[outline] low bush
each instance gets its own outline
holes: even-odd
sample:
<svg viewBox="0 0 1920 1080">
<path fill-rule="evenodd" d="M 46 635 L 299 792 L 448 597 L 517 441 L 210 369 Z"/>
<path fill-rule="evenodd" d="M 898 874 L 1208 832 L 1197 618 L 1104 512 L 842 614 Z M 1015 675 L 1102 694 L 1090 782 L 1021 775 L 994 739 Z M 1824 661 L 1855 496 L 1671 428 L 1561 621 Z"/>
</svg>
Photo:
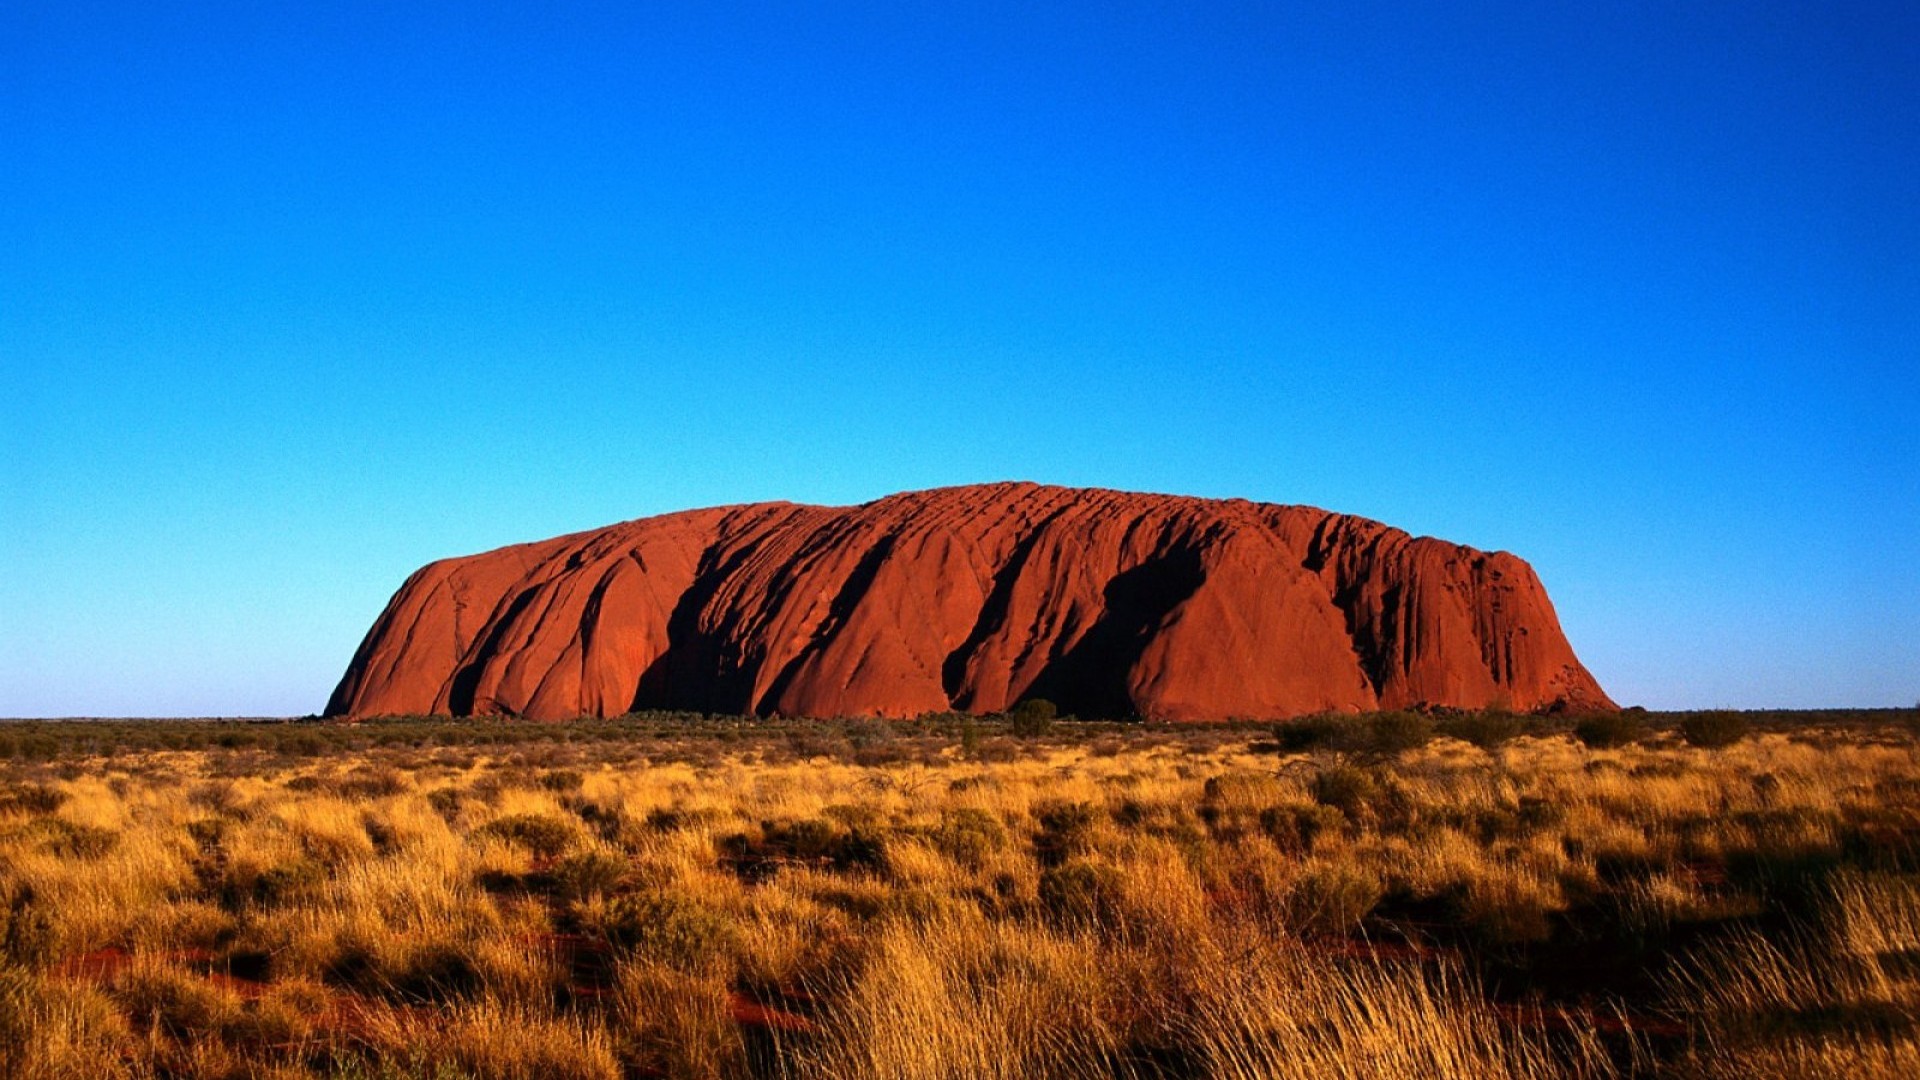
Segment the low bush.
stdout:
<svg viewBox="0 0 1920 1080">
<path fill-rule="evenodd" d="M 568 851 L 579 839 L 578 830 L 567 821 L 550 815 L 530 814 L 513 814 L 494 819 L 477 831 L 481 835 L 494 836 L 522 847 L 538 857 L 554 858 Z"/>
<path fill-rule="evenodd" d="M 1713 711 L 1688 715 L 1681 721 L 1680 730 L 1683 738 L 1689 745 L 1706 749 L 1720 749 L 1736 744 L 1751 733 L 1751 723 L 1738 713 L 1729 711 Z"/>
<path fill-rule="evenodd" d="M 741 944 L 737 924 L 729 915 L 706 906 L 687 896 L 669 892 L 649 892 L 623 895 L 612 902 L 600 931 L 611 945 L 672 967 L 690 971 L 704 969 L 730 956 Z"/>
<path fill-rule="evenodd" d="M 1432 720 L 1417 713 L 1401 711 L 1373 714 L 1365 723 L 1366 742 L 1363 748 L 1367 753 L 1383 757 L 1394 758 L 1421 748 L 1428 744 L 1435 734 L 1435 726 Z"/>
<path fill-rule="evenodd" d="M 1109 865 L 1083 860 L 1075 860 L 1045 869 L 1039 878 L 1038 895 L 1042 907 L 1051 918 L 1062 925 L 1077 926 L 1108 926 L 1113 924 L 1122 890 L 1122 879 L 1118 870 Z"/>
<path fill-rule="evenodd" d="M 354 800 L 377 799 L 399 794 L 407 790 L 409 785 L 406 776 L 396 768 L 368 765 L 362 765 L 351 770 L 335 784 L 335 790 L 343 797 Z"/>
<path fill-rule="evenodd" d="M 257 905 L 274 906 L 305 896 L 327 880 L 327 868 L 315 859 L 303 855 L 262 868 L 235 867 L 228 876 L 225 898 L 231 908 L 249 902 Z"/>
<path fill-rule="evenodd" d="M 968 868 L 980 868 L 991 855 L 1005 847 L 1007 839 L 1006 829 L 996 816 L 976 808 L 960 808 L 944 812 L 940 826 L 930 835 L 934 845 L 957 863 Z"/>
<path fill-rule="evenodd" d="M 1545 942 L 1552 934 L 1551 916 L 1558 904 L 1548 887 L 1527 880 L 1491 878 L 1471 882 L 1455 890 L 1450 897 L 1454 918 L 1484 944 L 1503 947 Z"/>
<path fill-rule="evenodd" d="M 356 993 L 400 1003 L 416 1005 L 441 1004 L 473 998 L 483 990 L 485 980 L 468 941 L 446 940 L 411 943 L 396 939 L 375 940 L 355 937 L 343 941 L 325 968 L 325 976 L 332 984 Z"/>
<path fill-rule="evenodd" d="M 1100 816 L 1097 808 L 1090 803 L 1049 800 L 1036 805 L 1033 810 L 1038 831 L 1035 838 L 1036 851 L 1043 863 L 1056 864 L 1075 854 L 1082 853 L 1090 848 L 1095 824 Z"/>
<path fill-rule="evenodd" d="M 584 776 L 580 771 L 573 769 L 554 769 L 541 775 L 538 780 L 539 786 L 549 791 L 565 794 L 579 791 L 584 783 Z"/>
<path fill-rule="evenodd" d="M 1324 838 L 1341 834 L 1348 825 L 1347 815 L 1334 806 L 1317 804 L 1306 806 L 1275 806 L 1264 809 L 1258 817 L 1262 831 L 1281 851 L 1291 854 L 1310 853 Z"/>
<path fill-rule="evenodd" d="M 1315 714 L 1284 721 L 1274 728 L 1275 741 L 1283 752 L 1297 753 L 1320 749 L 1344 749 L 1352 745 L 1359 722 L 1354 717 L 1331 714 Z"/>
<path fill-rule="evenodd" d="M 1359 716 L 1320 714 L 1298 718 L 1278 724 L 1274 730 L 1276 742 L 1284 752 L 1327 750 L 1391 759 L 1425 746 L 1435 734 L 1434 722 L 1421 714 L 1404 711 L 1388 711 Z"/>
<path fill-rule="evenodd" d="M 562 857 L 553 867 L 551 872 L 557 895 L 566 900 L 582 900 L 598 895 L 613 893 L 620 887 L 630 868 L 626 859 L 602 850 L 590 850 Z"/>
<path fill-rule="evenodd" d="M 847 828 L 820 817 L 761 823 L 759 834 L 736 833 L 719 840 L 718 847 L 738 875 L 753 882 L 772 877 L 784 864 L 797 863 L 831 868 L 840 871 L 885 871 L 888 865 L 887 838 L 883 829 L 861 826 Z"/>
<path fill-rule="evenodd" d="M 472 998 L 482 989 L 484 979 L 465 942 L 443 941 L 429 943 L 410 951 L 400 966 L 390 976 L 386 991 L 397 1000 L 423 1004 L 439 1004 Z"/>
<path fill-rule="evenodd" d="M 1316 937 L 1342 936 L 1353 932 L 1377 905 L 1385 892 L 1380 881 L 1370 870 L 1344 861 L 1339 863 L 1317 862 L 1306 869 L 1296 881 L 1286 900 L 1286 918 L 1290 929 L 1303 936 Z"/>
<path fill-rule="evenodd" d="M 1527 726 L 1527 719 L 1511 713 L 1490 710 L 1448 716 L 1438 722 L 1437 729 L 1440 734 L 1467 742 L 1482 749 L 1492 749 L 1507 743 L 1524 733 Z"/>
<path fill-rule="evenodd" d="M 1011 731 L 1014 735 L 1029 738 L 1045 734 L 1057 716 L 1057 707 L 1050 701 L 1043 698 L 1029 698 L 1015 705 L 1007 714 Z"/>
<path fill-rule="evenodd" d="M 125 973 L 114 981 L 110 991 L 136 1027 L 157 1028 L 174 1039 L 205 1038 L 217 1034 L 224 1022 L 238 1012 L 238 1003 L 230 996 L 185 972 L 176 970 L 137 968 Z"/>
<path fill-rule="evenodd" d="M 31 886 L 23 883 L 0 882 L 0 970 L 9 962 L 26 966 L 33 966 L 44 962 L 52 957 L 58 945 L 58 930 L 53 913 L 44 902 L 39 902 Z"/>
<path fill-rule="evenodd" d="M 448 823 L 452 823 L 468 797 L 457 788 L 447 787 L 431 791 L 427 796 L 428 805 Z"/>
<path fill-rule="evenodd" d="M 1320 771 L 1311 781 L 1310 790 L 1317 803 L 1337 809 L 1350 818 L 1355 817 L 1380 794 L 1379 784 L 1367 770 L 1348 765 L 1337 765 Z"/>
<path fill-rule="evenodd" d="M 1646 736 L 1646 725 L 1639 716 L 1626 712 L 1596 714 L 1584 717 L 1576 722 L 1573 732 L 1575 738 L 1586 746 L 1596 749 L 1619 748 L 1639 741 Z"/>
<path fill-rule="evenodd" d="M 67 795 L 58 789 L 42 784 L 29 783 L 0 789 L 0 814 L 15 812 L 34 814 L 51 814 L 67 801 Z"/>
<path fill-rule="evenodd" d="M 111 851 L 119 842 L 119 834 L 113 830 L 70 822 L 60 818 L 40 818 L 31 822 L 16 835 L 32 838 L 40 848 L 59 857 L 84 861 L 97 860 Z"/>
</svg>

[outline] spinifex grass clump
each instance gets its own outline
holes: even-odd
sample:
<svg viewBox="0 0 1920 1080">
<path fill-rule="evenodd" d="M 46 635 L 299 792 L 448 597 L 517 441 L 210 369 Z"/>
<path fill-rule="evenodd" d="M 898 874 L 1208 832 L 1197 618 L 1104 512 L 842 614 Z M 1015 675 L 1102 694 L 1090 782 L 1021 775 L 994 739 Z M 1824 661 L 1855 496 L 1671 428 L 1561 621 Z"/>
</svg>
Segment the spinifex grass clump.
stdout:
<svg viewBox="0 0 1920 1080">
<path fill-rule="evenodd" d="M 1503 1077 L 1912 1075 L 1920 1048 L 1920 744 L 1902 716 L 1874 714 L 1807 724 L 1692 725 L 1683 716 L 1618 727 L 1507 715 L 1386 713 L 1272 725 L 1082 725 L 1065 720 L 1018 738 L 1004 721 L 946 717 L 896 724 L 645 718 L 555 726 L 445 723 L 124 728 L 130 744 L 41 724 L 11 737 L 38 749 L 0 765 L 0 1077 L 442 1077 Z"/>
</svg>

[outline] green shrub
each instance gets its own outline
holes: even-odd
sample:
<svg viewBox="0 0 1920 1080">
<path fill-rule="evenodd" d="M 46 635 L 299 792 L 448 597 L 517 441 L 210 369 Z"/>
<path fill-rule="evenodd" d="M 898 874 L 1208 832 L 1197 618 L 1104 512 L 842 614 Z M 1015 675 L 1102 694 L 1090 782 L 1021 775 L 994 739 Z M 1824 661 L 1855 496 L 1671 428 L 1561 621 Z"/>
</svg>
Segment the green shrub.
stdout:
<svg viewBox="0 0 1920 1080">
<path fill-rule="evenodd" d="M 33 837 L 41 848 L 59 857 L 81 861 L 91 861 L 103 857 L 117 845 L 120 836 L 114 830 L 78 824 L 57 818 L 41 818 L 33 821 L 21 831 L 22 835 Z"/>
<path fill-rule="evenodd" d="M 382 953 L 376 943 L 358 935 L 353 935 L 337 942 L 333 956 L 323 964 L 322 975 L 328 983 L 360 993 L 377 993 L 386 986 L 387 980 Z"/>
<path fill-rule="evenodd" d="M 880 872 L 887 869 L 888 863 L 886 838 L 883 832 L 874 828 L 856 827 L 849 830 L 839 838 L 831 856 L 834 868 L 843 871 L 863 870 Z"/>
<path fill-rule="evenodd" d="M 273 905 L 308 893 L 327 879 L 326 867 L 315 859 L 304 855 L 260 871 L 249 878 L 243 876 L 229 885 L 228 896 L 241 895 L 258 904 Z"/>
<path fill-rule="evenodd" d="M 1682 736 L 1689 745 L 1705 749 L 1725 748 L 1739 742 L 1750 734 L 1751 724 L 1744 716 L 1732 711 L 1714 711 L 1691 714 L 1683 719 L 1680 726 Z"/>
<path fill-rule="evenodd" d="M 1099 815 L 1098 809 L 1090 803 L 1059 801 L 1037 803 L 1032 810 L 1039 830 L 1035 840 L 1036 852 L 1044 863 L 1059 863 L 1069 856 L 1083 852 L 1091 846 L 1094 827 Z"/>
<path fill-rule="evenodd" d="M 872 805 L 839 803 L 826 806 L 821 811 L 822 816 L 850 830 L 878 831 L 884 827 L 880 812 Z"/>
<path fill-rule="evenodd" d="M 185 828 L 188 835 L 203 851 L 211 851 L 220 847 L 224 842 L 229 826 L 228 820 L 223 818 L 202 818 L 187 822 Z"/>
<path fill-rule="evenodd" d="M 1504 744 L 1524 733 L 1527 725 L 1525 718 L 1508 712 L 1490 710 L 1478 712 L 1458 714 L 1442 719 L 1437 726 L 1440 734 L 1467 742 L 1483 749 L 1491 749 Z"/>
<path fill-rule="evenodd" d="M 324 976 L 330 983 L 358 993 L 411 1004 L 441 1004 L 473 997 L 483 989 L 485 978 L 465 945 L 457 942 L 428 942 L 396 955 L 396 941 L 378 942 L 356 937 L 342 941 L 333 959 L 325 965 Z"/>
<path fill-rule="evenodd" d="M 448 787 L 431 791 L 427 796 L 428 805 L 444 820 L 451 823 L 466 800 L 464 794 L 456 788 Z"/>
<path fill-rule="evenodd" d="M 185 972 L 170 970 L 139 971 L 135 970 L 117 977 L 110 991 L 136 1027 L 160 1029 L 175 1039 L 204 1038 L 217 1034 L 221 1025 L 235 1010 L 234 1003 L 211 986 Z"/>
<path fill-rule="evenodd" d="M 461 943 L 434 942 L 413 950 L 391 977 L 386 989 L 389 995 L 400 1000 L 424 1004 L 436 1004 L 474 997 L 482 988 L 484 981 L 481 971 Z"/>
<path fill-rule="evenodd" d="M 556 793 L 567 793 L 579 791 L 584 783 L 584 775 L 577 770 L 569 769 L 555 769 L 542 774 L 538 781 L 540 787 Z"/>
<path fill-rule="evenodd" d="M 1012 733 L 1021 737 L 1035 737 L 1045 733 L 1057 716 L 1057 707 L 1050 701 L 1043 698 L 1029 698 L 1015 705 L 1007 714 Z"/>
<path fill-rule="evenodd" d="M 1337 835 L 1344 831 L 1348 823 L 1347 815 L 1336 807 L 1316 804 L 1309 806 L 1277 806 L 1264 809 L 1259 816 L 1262 831 L 1284 852 L 1295 854 L 1313 851 L 1322 838 Z"/>
<path fill-rule="evenodd" d="M 575 804 L 569 807 L 584 824 L 604 841 L 617 842 L 625 830 L 627 821 L 623 807 L 618 803 L 605 804 L 582 800 L 573 800 Z"/>
<path fill-rule="evenodd" d="M 1003 848 L 1006 842 L 1006 830 L 999 819 L 986 811 L 974 808 L 963 808 L 944 812 L 940 826 L 931 835 L 934 846 L 961 865 L 973 868 L 981 867 L 991 854 Z"/>
<path fill-rule="evenodd" d="M 861 826 L 846 829 L 820 817 L 779 822 L 762 822 L 758 838 L 742 832 L 721 839 L 719 847 L 738 873 L 756 879 L 772 875 L 786 862 L 827 863 L 837 870 L 885 871 L 887 864 L 886 834 L 877 827 Z"/>
<path fill-rule="evenodd" d="M 478 830 L 480 834 L 494 836 L 523 847 L 538 857 L 554 858 L 569 850 L 579 837 L 577 831 L 569 822 L 553 816 L 536 814 L 515 814 L 497 818 Z"/>
<path fill-rule="evenodd" d="M 1337 936 L 1351 933 L 1374 908 L 1384 894 L 1381 882 L 1367 869 L 1343 860 L 1337 863 L 1318 863 L 1309 867 L 1295 883 L 1287 898 L 1286 917 L 1289 926 L 1301 936 Z"/>
<path fill-rule="evenodd" d="M 1338 765 L 1323 770 L 1314 777 L 1310 786 L 1311 794 L 1319 804 L 1337 809 L 1350 818 L 1354 817 L 1379 795 L 1379 785 L 1370 773 L 1354 766 Z"/>
<path fill-rule="evenodd" d="M 610 944 L 667 965 L 689 971 L 700 970 L 732 954 L 739 947 L 739 932 L 731 918 L 684 896 L 662 891 L 621 896 L 612 903 L 602 931 Z"/>
<path fill-rule="evenodd" d="M 1361 716 L 1318 714 L 1286 721 L 1276 726 L 1274 732 L 1279 748 L 1288 752 L 1328 750 L 1391 758 L 1426 745 L 1434 735 L 1434 723 L 1420 714 L 1402 711 L 1390 711 Z"/>
<path fill-rule="evenodd" d="M 38 902 L 32 887 L 23 883 L 11 885 L 0 883 L 0 934 L 0 969 L 4 969 L 4 961 L 30 966 L 52 959 L 58 945 L 58 933 L 52 913 L 43 902 Z"/>
<path fill-rule="evenodd" d="M 796 859 L 809 861 L 829 859 L 834 852 L 839 832 L 831 822 L 816 817 L 777 823 L 763 823 L 763 832 L 766 842 L 781 849 L 786 855 Z"/>
<path fill-rule="evenodd" d="M 1051 918 L 1064 925 L 1112 925 L 1122 885 L 1120 871 L 1108 865 L 1076 859 L 1042 871 L 1038 885 L 1038 896 L 1043 908 Z"/>
<path fill-rule="evenodd" d="M 0 791 L 0 813 L 19 812 L 34 814 L 51 814 L 67 801 L 66 793 L 50 786 L 39 784 L 24 784 Z"/>
<path fill-rule="evenodd" d="M 628 862 L 620 857 L 601 850 L 589 850 L 564 857 L 552 868 L 552 876 L 557 894 L 565 899 L 576 900 L 616 891 L 628 872 Z"/>
<path fill-rule="evenodd" d="M 325 740 L 310 732 L 303 732 L 285 736 L 276 741 L 276 751 L 285 757 L 317 757 L 327 752 L 329 748 Z"/>
<path fill-rule="evenodd" d="M 395 768 L 363 764 L 349 771 L 335 786 L 337 793 L 346 798 L 355 800 L 391 797 L 407 790 L 408 784 L 405 775 Z"/>
<path fill-rule="evenodd" d="M 1426 717 L 1413 712 L 1397 711 L 1373 714 L 1365 723 L 1366 742 L 1363 748 L 1366 752 L 1383 757 L 1396 757 L 1425 746 L 1434 737 L 1435 725 Z"/>
<path fill-rule="evenodd" d="M 1582 743 L 1591 748 L 1598 749 L 1616 748 L 1637 742 L 1646 735 L 1645 723 L 1637 715 L 1624 712 L 1596 714 L 1582 718 L 1575 725 L 1573 735 Z"/>
<path fill-rule="evenodd" d="M 1359 723 L 1355 717 L 1331 714 L 1317 714 L 1284 721 L 1274 728 L 1275 741 L 1283 751 L 1296 753 L 1319 749 L 1347 749 L 1357 741 L 1354 737 Z"/>
</svg>

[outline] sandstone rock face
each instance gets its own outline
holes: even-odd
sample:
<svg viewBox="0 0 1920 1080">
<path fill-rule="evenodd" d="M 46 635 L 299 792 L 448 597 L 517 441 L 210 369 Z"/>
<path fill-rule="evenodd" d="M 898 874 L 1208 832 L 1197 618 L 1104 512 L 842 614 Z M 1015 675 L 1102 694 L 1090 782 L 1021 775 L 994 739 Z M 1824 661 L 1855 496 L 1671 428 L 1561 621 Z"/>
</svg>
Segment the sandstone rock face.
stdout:
<svg viewBox="0 0 1920 1080">
<path fill-rule="evenodd" d="M 1194 720 L 1430 706 L 1600 709 L 1614 706 L 1572 652 L 1537 576 L 1523 560 L 1411 535 L 1369 520 L 1301 507 L 1007 483 L 903 493 L 850 509 L 769 503 L 681 512 L 427 565 L 407 579 L 367 635 L 328 704 L 328 715 L 505 714 L 548 720 L 653 708 L 761 715 L 906 717 L 939 710 L 997 711 L 1034 696 L 1080 716 Z"/>
</svg>

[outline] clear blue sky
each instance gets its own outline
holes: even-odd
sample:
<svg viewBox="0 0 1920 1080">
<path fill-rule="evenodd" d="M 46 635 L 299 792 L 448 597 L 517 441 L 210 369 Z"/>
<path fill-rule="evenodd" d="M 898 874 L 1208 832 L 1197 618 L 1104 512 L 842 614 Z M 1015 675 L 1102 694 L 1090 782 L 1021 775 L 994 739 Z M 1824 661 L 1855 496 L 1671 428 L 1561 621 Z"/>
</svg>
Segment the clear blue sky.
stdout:
<svg viewBox="0 0 1920 1080">
<path fill-rule="evenodd" d="M 842 504 L 926 486 L 1009 478 L 1313 504 L 1528 558 L 1542 574 L 1577 650 L 1616 698 L 1655 707 L 1913 705 L 1920 683 L 1920 6 L 1893 4 L 955 4 L 938 13 L 876 14 L 899 5 L 105 4 L 14 0 L 0 19 L 0 715 L 296 714 L 318 710 L 365 629 L 407 572 L 431 559 L 685 507 L 775 498 Z"/>
</svg>

